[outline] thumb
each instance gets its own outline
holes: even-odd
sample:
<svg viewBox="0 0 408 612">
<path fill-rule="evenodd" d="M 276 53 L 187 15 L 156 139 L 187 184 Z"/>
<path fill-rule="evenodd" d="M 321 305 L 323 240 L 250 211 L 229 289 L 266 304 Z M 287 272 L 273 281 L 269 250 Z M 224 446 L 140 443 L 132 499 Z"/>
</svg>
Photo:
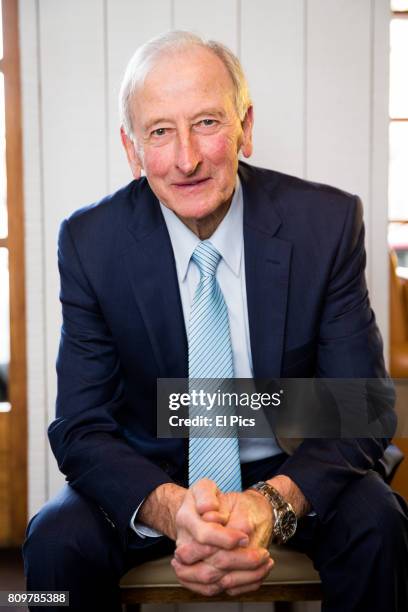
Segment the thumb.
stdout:
<svg viewBox="0 0 408 612">
<path fill-rule="evenodd" d="M 216 483 L 209 479 L 205 478 L 198 481 L 191 486 L 190 489 L 193 495 L 197 512 L 201 515 L 207 512 L 216 511 L 220 509 L 219 493 L 220 493 Z"/>
</svg>

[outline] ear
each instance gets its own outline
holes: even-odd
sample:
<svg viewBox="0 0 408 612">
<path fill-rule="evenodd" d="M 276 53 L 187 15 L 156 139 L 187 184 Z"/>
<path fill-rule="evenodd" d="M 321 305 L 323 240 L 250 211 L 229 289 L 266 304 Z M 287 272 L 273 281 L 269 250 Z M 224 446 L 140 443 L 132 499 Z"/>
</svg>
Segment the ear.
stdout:
<svg viewBox="0 0 408 612">
<path fill-rule="evenodd" d="M 126 133 L 122 125 L 120 131 L 121 136 L 121 140 L 127 156 L 128 162 L 132 172 L 133 177 L 137 180 L 140 178 L 141 174 L 142 167 L 142 163 L 136 149 L 135 143 L 133 141 Z"/>
<path fill-rule="evenodd" d="M 253 123 L 254 121 L 253 108 L 254 107 L 250 106 L 247 111 L 244 119 L 242 123 L 242 140 L 240 148 L 244 157 L 248 158 L 252 154 L 253 148 L 252 137 Z"/>
</svg>

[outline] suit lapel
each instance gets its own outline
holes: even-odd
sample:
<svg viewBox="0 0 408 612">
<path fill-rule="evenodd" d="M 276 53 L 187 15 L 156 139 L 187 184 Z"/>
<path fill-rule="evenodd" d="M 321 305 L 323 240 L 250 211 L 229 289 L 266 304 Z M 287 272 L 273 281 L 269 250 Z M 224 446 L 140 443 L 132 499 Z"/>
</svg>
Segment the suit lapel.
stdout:
<svg viewBox="0 0 408 612">
<path fill-rule="evenodd" d="M 134 215 L 128 229 L 132 235 L 130 246 L 126 253 L 125 263 L 135 298 L 144 321 L 158 365 L 161 377 L 188 377 L 188 357 L 186 333 L 174 257 L 168 232 L 161 212 L 159 203 L 145 181 L 134 204 Z"/>
<path fill-rule="evenodd" d="M 255 171 L 246 165 L 240 164 L 240 175 L 243 189 L 244 205 L 244 235 L 246 286 L 252 358 L 255 378 L 279 377 L 281 373 L 281 366 L 284 342 L 289 278 L 292 244 L 275 236 L 282 222 L 278 211 L 274 180 L 270 184 L 265 186 L 259 176 L 254 176 Z"/>
</svg>

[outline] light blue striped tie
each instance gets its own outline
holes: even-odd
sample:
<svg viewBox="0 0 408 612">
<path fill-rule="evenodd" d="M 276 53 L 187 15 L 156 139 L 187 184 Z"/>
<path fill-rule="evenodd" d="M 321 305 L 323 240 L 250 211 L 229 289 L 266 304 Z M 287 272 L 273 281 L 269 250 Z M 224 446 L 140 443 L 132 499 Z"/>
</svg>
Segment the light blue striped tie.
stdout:
<svg viewBox="0 0 408 612">
<path fill-rule="evenodd" d="M 199 385 L 195 379 L 217 379 L 210 386 L 213 393 L 225 379 L 232 379 L 234 375 L 228 313 L 224 298 L 215 275 L 221 256 L 209 241 L 199 242 L 191 258 L 200 270 L 200 280 L 192 303 L 189 330 L 189 370 L 190 388 L 209 390 L 208 381 L 203 381 Z M 202 478 L 214 480 L 222 492 L 242 490 L 238 437 L 189 437 L 189 484 L 191 485 Z M 195 413 L 190 406 L 190 416 Z"/>
</svg>

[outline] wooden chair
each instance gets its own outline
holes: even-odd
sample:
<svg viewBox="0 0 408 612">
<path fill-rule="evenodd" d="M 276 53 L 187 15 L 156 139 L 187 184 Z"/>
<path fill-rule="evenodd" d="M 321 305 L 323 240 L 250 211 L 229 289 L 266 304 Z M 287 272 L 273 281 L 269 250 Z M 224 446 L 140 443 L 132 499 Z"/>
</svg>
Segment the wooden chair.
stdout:
<svg viewBox="0 0 408 612">
<path fill-rule="evenodd" d="M 395 252 L 391 250 L 390 255 L 390 359 L 390 372 L 392 377 L 397 378 L 408 378 L 408 280 L 402 278 L 397 275 L 397 258 Z"/>
<path fill-rule="evenodd" d="M 154 603 L 169 604 L 192 602 L 212 602 L 216 601 L 227 602 L 275 602 L 275 612 L 289 611 L 291 607 L 291 602 L 321 600 L 321 584 L 319 576 L 308 557 L 304 554 L 283 546 L 271 546 L 271 555 L 275 561 L 275 565 L 268 578 L 258 591 L 235 597 L 224 595 L 209 598 L 197 595 L 180 586 L 175 577 L 174 572 L 170 564 L 171 557 L 166 557 L 146 563 L 131 569 L 121 580 L 120 585 L 124 612 L 140 612 L 140 604 Z"/>
</svg>

